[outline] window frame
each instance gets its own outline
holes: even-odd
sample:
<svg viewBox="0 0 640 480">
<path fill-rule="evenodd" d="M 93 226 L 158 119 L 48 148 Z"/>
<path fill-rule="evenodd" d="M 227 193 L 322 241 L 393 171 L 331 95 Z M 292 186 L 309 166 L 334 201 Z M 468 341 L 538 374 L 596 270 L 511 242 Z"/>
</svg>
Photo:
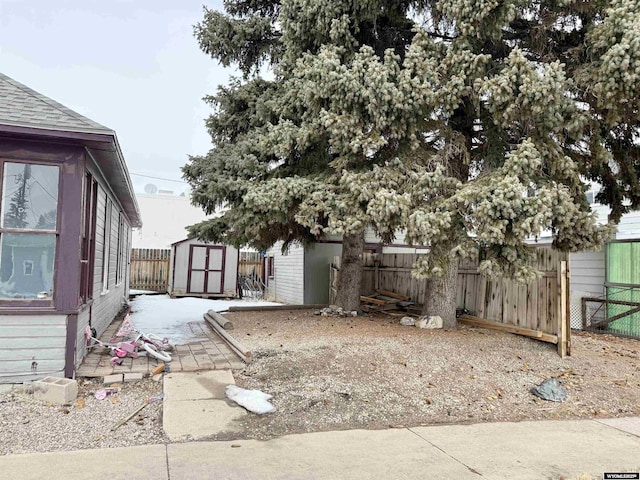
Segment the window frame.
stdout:
<svg viewBox="0 0 640 480">
<path fill-rule="evenodd" d="M 50 162 L 34 159 L 15 158 L 10 156 L 2 156 L 0 159 L 0 199 L 3 198 L 4 192 L 5 164 L 10 163 L 24 165 L 31 165 L 51 167 L 56 167 L 58 171 L 58 187 L 56 209 L 56 228 L 50 230 L 27 228 L 29 229 L 11 228 L 4 228 L 1 216 L 2 212 L 0 207 L 0 248 L 2 244 L 2 237 L 7 234 L 26 235 L 34 234 L 36 235 L 53 236 L 55 240 L 52 278 L 51 282 L 53 291 L 51 296 L 45 299 L 37 298 L 20 299 L 12 298 L 0 298 L 0 307 L 16 307 L 20 308 L 31 307 L 42 307 L 55 308 L 57 294 L 59 283 L 58 279 L 59 275 L 58 259 L 60 254 L 60 242 L 63 202 L 62 192 L 64 191 L 64 174 L 61 163 L 55 162 Z"/>
<path fill-rule="evenodd" d="M 122 283 L 124 275 L 123 276 L 124 270 L 123 260 L 124 256 L 124 247 L 126 243 L 124 236 L 125 225 L 123 213 L 120 210 L 118 213 L 118 232 L 116 264 L 116 286 L 118 286 Z"/>
<path fill-rule="evenodd" d="M 95 262 L 96 227 L 98 195 L 98 183 L 95 177 L 87 170 L 84 175 L 82 220 L 81 231 L 81 245 L 80 260 L 81 264 L 80 287 L 80 305 L 88 305 L 94 298 Z"/>
<path fill-rule="evenodd" d="M 109 281 L 110 259 L 111 244 L 112 222 L 113 203 L 106 191 L 105 192 L 105 216 L 104 227 L 103 250 L 102 281 L 102 288 L 101 295 L 105 295 L 109 293 Z"/>
<path fill-rule="evenodd" d="M 267 257 L 267 277 L 272 280 L 275 276 L 275 257 L 272 255 Z"/>
</svg>

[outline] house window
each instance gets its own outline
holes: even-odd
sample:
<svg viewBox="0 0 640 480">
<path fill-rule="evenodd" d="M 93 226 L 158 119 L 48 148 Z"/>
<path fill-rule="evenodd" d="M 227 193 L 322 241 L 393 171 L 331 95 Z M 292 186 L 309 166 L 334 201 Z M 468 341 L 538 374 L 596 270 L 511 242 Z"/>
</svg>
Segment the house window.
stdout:
<svg viewBox="0 0 640 480">
<path fill-rule="evenodd" d="M 274 277 L 274 258 L 273 256 L 269 256 L 267 259 L 267 269 L 269 279 Z"/>
<path fill-rule="evenodd" d="M 111 238 L 112 202 L 107 198 L 105 206 L 104 231 L 104 241 L 103 262 L 102 293 L 104 294 L 108 293 L 108 289 L 110 258 Z"/>
<path fill-rule="evenodd" d="M 0 299 L 22 300 L 51 299 L 53 295 L 54 264 L 58 230 L 58 214 L 59 168 L 55 166 L 4 161 L 2 165 L 2 207 L 0 213 Z"/>
<path fill-rule="evenodd" d="M 593 205 L 598 203 L 596 199 L 596 197 L 600 190 L 598 189 L 586 192 L 586 198 L 589 205 Z"/>
<path fill-rule="evenodd" d="M 123 265 L 124 247 L 126 243 L 124 236 L 124 219 L 122 213 L 119 213 L 119 222 L 117 246 L 117 253 L 116 276 L 116 285 L 120 284 L 122 282 L 124 267 L 123 269 Z"/>
<path fill-rule="evenodd" d="M 81 251 L 81 288 L 80 295 L 82 304 L 86 303 L 93 298 L 93 294 L 95 249 L 95 237 L 97 210 L 98 186 L 97 182 L 90 173 L 86 173 L 85 180 L 84 202 Z"/>
<path fill-rule="evenodd" d="M 23 271 L 25 276 L 31 276 L 33 273 L 33 261 L 27 260 L 25 260 L 23 264 Z"/>
</svg>

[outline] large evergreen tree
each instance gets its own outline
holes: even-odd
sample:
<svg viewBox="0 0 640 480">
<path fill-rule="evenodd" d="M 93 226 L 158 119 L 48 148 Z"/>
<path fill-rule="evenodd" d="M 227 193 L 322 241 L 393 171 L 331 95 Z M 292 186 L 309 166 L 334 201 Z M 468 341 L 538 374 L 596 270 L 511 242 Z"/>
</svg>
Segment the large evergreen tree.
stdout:
<svg viewBox="0 0 640 480">
<path fill-rule="evenodd" d="M 245 75 L 209 98 L 216 110 L 207 123 L 214 143 L 209 155 L 191 158 L 183 172 L 194 188 L 194 201 L 210 211 L 221 205 L 227 209 L 222 217 L 192 227 L 193 235 L 263 248 L 279 240 L 304 242 L 330 232 L 344 235 L 342 279 L 354 288 L 340 288 L 342 306 L 354 308 L 359 294 L 359 262 L 364 228 L 369 225 L 387 242 L 401 231 L 408 242 L 432 247 L 416 265 L 416 275 L 429 279 L 424 313 L 440 314 L 448 325 L 455 324 L 455 284 L 459 257 L 478 256 L 482 273 L 529 280 L 537 274 L 526 263 L 531 252 L 525 240 L 551 229 L 555 247 L 572 252 L 602 244 L 611 228 L 597 226 L 584 196 L 586 179 L 603 184 L 597 200 L 611 206 L 613 223 L 629 209 L 640 208 L 640 149 L 638 142 L 640 119 L 640 0 L 582 2 L 565 0 L 501 2 L 497 0 L 351 1 L 292 0 L 256 1 L 227 0 L 224 13 L 207 10 L 195 33 L 203 50 L 226 65 L 236 64 Z M 273 80 L 265 80 L 258 75 L 264 65 L 272 68 Z"/>
</svg>

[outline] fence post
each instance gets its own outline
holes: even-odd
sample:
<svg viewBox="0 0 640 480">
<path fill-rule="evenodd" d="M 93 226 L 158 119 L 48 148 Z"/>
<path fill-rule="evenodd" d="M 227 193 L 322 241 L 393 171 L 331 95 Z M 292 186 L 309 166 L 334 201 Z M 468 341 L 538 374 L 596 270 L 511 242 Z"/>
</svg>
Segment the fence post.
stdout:
<svg viewBox="0 0 640 480">
<path fill-rule="evenodd" d="M 558 273 L 558 313 L 557 317 L 558 325 L 558 353 L 563 359 L 567 354 L 567 330 L 566 326 L 567 300 L 567 261 L 561 261 Z"/>
<path fill-rule="evenodd" d="M 566 281 L 565 290 L 566 295 L 565 298 L 565 326 L 567 339 L 566 342 L 566 352 L 568 356 L 571 356 L 571 338 L 572 334 L 571 323 L 571 276 L 569 264 L 566 260 L 565 263 L 566 267 L 565 276 Z"/>
</svg>

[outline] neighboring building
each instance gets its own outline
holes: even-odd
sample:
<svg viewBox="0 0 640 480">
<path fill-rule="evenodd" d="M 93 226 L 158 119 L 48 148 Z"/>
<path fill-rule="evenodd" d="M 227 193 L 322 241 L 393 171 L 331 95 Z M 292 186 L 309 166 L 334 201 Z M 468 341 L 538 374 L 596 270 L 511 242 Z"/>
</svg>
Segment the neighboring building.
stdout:
<svg viewBox="0 0 640 480">
<path fill-rule="evenodd" d="M 571 276 L 571 291 L 576 298 L 580 296 L 601 296 L 605 295 L 606 259 L 606 247 L 601 250 L 571 253 L 569 257 L 569 265 Z M 617 227 L 615 241 L 621 241 L 640 240 L 640 212 L 634 211 L 622 216 L 621 220 Z M 599 204 L 595 199 L 599 189 L 598 185 L 593 185 L 586 195 L 592 209 L 598 215 L 598 222 L 603 224 L 607 222 L 610 211 L 609 207 Z M 550 232 L 546 232 L 537 240 L 537 244 L 550 244 L 552 240 Z"/>
<path fill-rule="evenodd" d="M 265 265 L 265 283 L 267 287 L 267 296 L 276 301 L 294 304 L 322 304 L 328 302 L 329 280 L 329 268 L 334 256 L 341 255 L 341 242 L 336 239 L 306 247 L 294 245 L 283 255 L 280 242 L 266 252 Z M 579 328 L 582 322 L 582 314 L 581 301 L 583 297 L 605 297 L 607 293 L 607 273 L 606 263 L 609 246 L 598 251 L 578 252 L 569 254 L 569 267 L 571 278 L 571 318 L 573 328 Z M 396 244 L 383 246 L 373 233 L 368 231 L 365 237 L 367 250 L 382 253 L 413 253 L 426 252 L 427 248 L 413 248 L 403 243 L 403 236 L 400 234 Z M 640 253 L 640 212 L 630 212 L 622 217 L 616 236 L 616 241 L 638 240 L 638 248 Z M 598 214 L 599 222 L 606 223 L 610 211 L 608 207 L 599 204 L 595 199 L 599 188 L 595 184 L 586 194 L 593 210 Z M 551 232 L 544 232 L 534 244 L 547 245 L 552 241 Z M 640 272 L 640 254 L 630 267 Z M 640 299 L 640 286 L 637 294 Z"/>
<path fill-rule="evenodd" d="M 171 251 L 168 292 L 172 297 L 181 296 L 194 296 L 207 298 L 226 297 L 236 297 L 238 293 L 238 279 L 239 251 L 231 246 L 200 242 L 198 239 L 186 239 L 171 245 Z"/>
<path fill-rule="evenodd" d="M 189 196 L 177 196 L 170 192 L 160 191 L 156 194 L 136 194 L 140 208 L 141 214 L 144 219 L 144 225 L 139 229 L 133 231 L 133 248 L 160 249 L 169 249 L 173 243 L 180 241 L 187 236 L 187 227 L 200 222 L 208 218 L 203 210 L 191 204 Z"/>
<path fill-rule="evenodd" d="M 85 328 L 88 324 L 101 334 L 127 301 L 131 228 L 141 226 L 141 218 L 126 165 L 115 132 L 75 112 L 0 73 L 0 383 L 30 380 L 48 375 L 73 377 L 86 352 Z"/>
<path fill-rule="evenodd" d="M 342 244 L 339 237 L 331 237 L 326 240 L 305 247 L 301 245 L 292 245 L 287 252 L 282 253 L 282 241 L 276 244 L 265 253 L 265 275 L 266 297 L 275 301 L 292 304 L 326 304 L 329 300 L 329 286 L 330 266 L 334 258 L 342 254 Z M 429 251 L 424 247 L 411 247 L 403 243 L 404 237 L 401 233 L 398 237 L 397 242 L 390 245 L 383 245 L 371 230 L 365 233 L 365 251 L 372 253 L 419 253 Z"/>
<path fill-rule="evenodd" d="M 637 241 L 640 249 L 640 212 L 636 211 L 623 215 L 617 229 L 615 238 L 603 248 L 597 251 L 572 252 L 569 256 L 571 314 L 571 323 L 573 328 L 582 328 L 582 298 L 603 298 L 607 297 L 618 300 L 633 301 L 640 300 L 640 284 L 637 288 L 626 282 L 622 293 L 616 285 L 620 283 L 616 277 L 620 273 L 607 268 L 607 263 L 619 263 L 621 255 L 628 256 L 627 248 L 611 247 L 620 242 L 632 242 Z M 598 217 L 598 223 L 607 223 L 610 211 L 609 207 L 599 204 L 596 199 L 600 187 L 594 183 L 586 193 L 587 199 Z M 640 271 L 640 256 L 633 261 L 628 262 L 628 278 L 635 278 Z M 595 313 L 588 311 L 588 315 L 604 317 L 605 307 L 593 303 Z M 546 232 L 535 243 L 540 244 L 550 244 L 552 240 L 550 232 Z"/>
</svg>

